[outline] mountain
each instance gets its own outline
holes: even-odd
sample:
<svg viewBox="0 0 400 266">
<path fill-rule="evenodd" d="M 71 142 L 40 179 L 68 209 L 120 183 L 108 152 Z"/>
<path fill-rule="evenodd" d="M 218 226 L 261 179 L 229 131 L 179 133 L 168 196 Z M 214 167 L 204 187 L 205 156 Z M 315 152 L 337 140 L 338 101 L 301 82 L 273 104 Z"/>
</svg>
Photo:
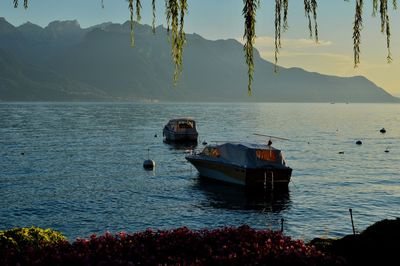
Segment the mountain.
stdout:
<svg viewBox="0 0 400 266">
<path fill-rule="evenodd" d="M 16 58 L 0 49 L 0 64 L 2 67 L 0 73 L 0 100 L 7 101 L 51 101 L 56 100 L 60 101 L 95 100 L 103 100 L 108 98 L 104 92 L 89 85 L 63 77 L 56 73 L 38 66 L 31 65 L 20 61 Z"/>
<path fill-rule="evenodd" d="M 124 100 L 157 99 L 163 101 L 237 101 L 262 102 L 266 101 L 283 102 L 399 102 L 395 98 L 362 76 L 346 78 L 308 72 L 298 68 L 280 68 L 278 75 L 274 74 L 274 65 L 262 59 L 255 49 L 255 67 L 252 97 L 247 97 L 247 68 L 245 64 L 242 45 L 235 40 L 207 40 L 196 34 L 187 34 L 187 42 L 184 48 L 183 71 L 176 89 L 172 84 L 173 66 L 170 53 L 171 46 L 166 29 L 158 26 L 154 35 L 150 26 L 135 24 L 135 48 L 130 47 L 130 24 L 103 23 L 83 30 L 77 21 L 56 21 L 43 28 L 28 22 L 16 28 L 1 18 L 0 21 L 0 100 Z"/>
</svg>

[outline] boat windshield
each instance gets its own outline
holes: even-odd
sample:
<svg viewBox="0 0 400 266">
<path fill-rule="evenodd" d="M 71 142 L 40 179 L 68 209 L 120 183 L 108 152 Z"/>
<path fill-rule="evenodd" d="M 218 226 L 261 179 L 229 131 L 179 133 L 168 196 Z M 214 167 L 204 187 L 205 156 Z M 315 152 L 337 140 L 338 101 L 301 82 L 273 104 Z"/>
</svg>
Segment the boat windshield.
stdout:
<svg viewBox="0 0 400 266">
<path fill-rule="evenodd" d="M 220 153 L 218 149 L 214 147 L 205 147 L 203 151 L 200 154 L 207 156 L 214 157 L 220 157 Z"/>
<path fill-rule="evenodd" d="M 178 123 L 178 127 L 182 129 L 187 129 L 194 128 L 194 121 L 179 121 Z"/>
<path fill-rule="evenodd" d="M 282 162 L 282 159 L 281 152 L 276 150 L 256 150 L 256 155 L 257 159 L 265 161 Z"/>
</svg>

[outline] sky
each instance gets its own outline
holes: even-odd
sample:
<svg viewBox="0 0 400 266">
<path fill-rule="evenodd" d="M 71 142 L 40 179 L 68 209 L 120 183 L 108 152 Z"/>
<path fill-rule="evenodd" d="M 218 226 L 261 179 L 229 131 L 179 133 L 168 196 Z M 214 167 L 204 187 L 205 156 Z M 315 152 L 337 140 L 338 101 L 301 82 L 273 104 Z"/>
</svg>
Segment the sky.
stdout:
<svg viewBox="0 0 400 266">
<path fill-rule="evenodd" d="M 304 14 L 303 0 L 290 0 L 289 5 L 289 30 L 282 35 L 282 47 L 279 57 L 279 65 L 286 67 L 300 67 L 310 71 L 331 75 L 346 76 L 362 75 L 395 96 L 400 96 L 400 9 L 393 11 L 391 1 L 389 1 L 392 38 L 391 42 L 393 63 L 387 64 L 386 36 L 380 32 L 380 17 L 372 17 L 372 0 L 364 2 L 364 27 L 362 33 L 361 56 L 361 64 L 355 69 L 353 65 L 353 49 L 352 30 L 354 18 L 355 1 L 331 0 L 318 0 L 318 14 L 319 44 L 317 44 L 309 38 L 307 25 L 308 21 Z M 44 27 L 50 22 L 56 20 L 78 20 L 82 28 L 109 21 L 117 23 L 122 23 L 129 19 L 128 4 L 126 0 L 104 0 L 104 9 L 100 0 L 29 0 L 29 7 L 26 11 L 23 7 L 23 0 L 20 0 L 20 8 L 14 9 L 12 0 L 1 0 L 0 5 L 0 17 L 5 17 L 7 21 L 16 26 L 20 25 L 28 21 Z M 208 39 L 236 39 L 243 42 L 244 20 L 242 14 L 243 0 L 188 0 L 188 13 L 185 20 L 185 32 L 190 33 L 196 33 Z M 261 0 L 261 5 L 257 12 L 256 36 L 256 46 L 263 58 L 272 62 L 274 57 L 274 0 Z M 152 18 L 151 0 L 142 0 L 142 24 L 151 24 Z M 164 0 L 156 0 L 157 15 L 156 24 L 166 25 L 165 18 Z"/>
</svg>

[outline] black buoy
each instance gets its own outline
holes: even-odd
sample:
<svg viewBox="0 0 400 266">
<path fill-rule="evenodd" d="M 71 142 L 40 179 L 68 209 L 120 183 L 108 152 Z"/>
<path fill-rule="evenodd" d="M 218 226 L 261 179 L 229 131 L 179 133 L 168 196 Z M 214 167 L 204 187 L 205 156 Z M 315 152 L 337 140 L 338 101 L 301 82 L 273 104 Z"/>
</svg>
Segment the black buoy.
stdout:
<svg viewBox="0 0 400 266">
<path fill-rule="evenodd" d="M 356 141 L 357 146 L 358 145 L 362 145 L 362 141 L 361 140 L 357 140 L 359 141 Z"/>
<path fill-rule="evenodd" d="M 344 154 L 344 151 L 340 151 L 339 154 Z"/>
<path fill-rule="evenodd" d="M 25 153 L 23 152 L 21 152 L 21 155 L 25 155 Z"/>
<path fill-rule="evenodd" d="M 158 137 L 156 133 L 154 136 L 156 139 Z"/>
<path fill-rule="evenodd" d="M 208 142 L 204 141 L 203 140 L 202 145 L 207 145 L 207 143 Z"/>
<path fill-rule="evenodd" d="M 143 166 L 144 169 L 149 170 L 153 170 L 155 166 L 155 162 L 153 160 L 149 159 L 149 148 L 148 150 L 148 159 L 144 161 Z"/>
<path fill-rule="evenodd" d="M 155 162 L 152 160 L 148 159 L 144 161 L 143 165 L 144 169 L 149 170 L 153 170 L 155 166 Z"/>
<path fill-rule="evenodd" d="M 386 130 L 387 129 L 384 128 L 380 129 L 380 133 L 384 134 L 385 132 L 386 134 Z"/>
</svg>

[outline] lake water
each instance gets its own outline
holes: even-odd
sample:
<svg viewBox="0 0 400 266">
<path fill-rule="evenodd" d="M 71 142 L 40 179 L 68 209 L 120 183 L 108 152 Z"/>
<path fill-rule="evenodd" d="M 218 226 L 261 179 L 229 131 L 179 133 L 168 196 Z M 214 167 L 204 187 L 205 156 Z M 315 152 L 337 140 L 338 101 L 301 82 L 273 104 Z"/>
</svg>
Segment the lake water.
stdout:
<svg viewBox="0 0 400 266">
<path fill-rule="evenodd" d="M 112 103 L 1 103 L 0 108 L 0 230 L 32 225 L 59 230 L 71 240 L 97 233 L 126 231 L 131 232 L 149 229 L 165 229 L 187 226 L 192 229 L 213 228 L 246 224 L 256 228 L 280 229 L 280 222 L 283 217 L 285 234 L 307 240 L 320 236 L 342 236 L 353 232 L 348 209 L 352 207 L 356 230 L 361 231 L 376 221 L 400 217 L 400 105 L 391 104 L 206 104 Z M 197 148 L 201 148 L 203 140 L 208 142 L 230 140 L 266 141 L 252 133 L 261 133 L 289 138 L 291 141 L 274 141 L 273 146 L 283 150 L 289 166 L 294 169 L 288 193 L 268 193 L 264 195 L 249 195 L 241 188 L 202 180 L 195 169 L 184 158 L 190 148 L 167 145 L 162 140 L 162 128 L 169 119 L 177 116 L 193 116 L 197 121 L 200 141 Z M 154 171 L 145 171 L 142 166 L 149 150 L 150 157 L 157 163 Z M 386 135 L 378 131 L 383 127 L 387 129 Z M 356 140 L 362 140 L 364 145 L 355 145 Z"/>
</svg>

